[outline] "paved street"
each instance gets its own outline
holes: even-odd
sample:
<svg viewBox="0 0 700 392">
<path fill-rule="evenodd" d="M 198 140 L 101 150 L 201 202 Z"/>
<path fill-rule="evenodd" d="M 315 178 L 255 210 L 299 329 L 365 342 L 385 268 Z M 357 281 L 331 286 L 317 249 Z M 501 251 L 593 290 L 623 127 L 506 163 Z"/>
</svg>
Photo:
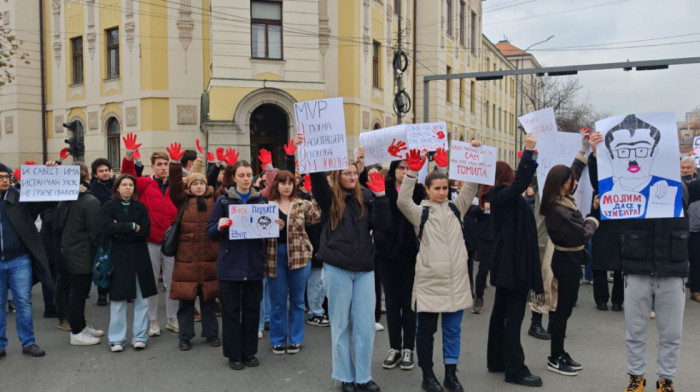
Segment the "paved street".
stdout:
<svg viewBox="0 0 700 392">
<path fill-rule="evenodd" d="M 40 287 L 35 285 L 33 292 L 37 343 L 47 351 L 47 357 L 36 359 L 21 355 L 14 324 L 14 315 L 8 316 L 8 355 L 0 361 L 0 391 L 320 391 L 340 390 L 338 385 L 331 378 L 330 328 L 307 326 L 305 343 L 299 355 L 272 355 L 267 335 L 260 342 L 259 358 L 262 366 L 241 371 L 230 370 L 220 348 L 209 348 L 200 337 L 193 339 L 193 349 L 187 352 L 179 352 L 177 335 L 164 330 L 164 319 L 160 319 L 163 336 L 149 339 L 146 351 L 136 352 L 130 347 L 121 353 L 110 353 L 105 339 L 101 345 L 86 347 L 69 346 L 69 333 L 56 329 L 56 319 L 43 319 Z M 627 383 L 623 314 L 595 310 L 592 298 L 592 286 L 581 286 L 579 302 L 569 323 L 567 350 L 586 368 L 574 379 L 546 371 L 549 343 L 538 341 L 528 336 L 523 327 L 523 340 L 527 363 L 533 372 L 543 377 L 544 383 L 543 391 L 623 391 Z M 486 370 L 486 342 L 489 316 L 494 290 L 490 287 L 486 293 L 484 314 L 476 316 L 466 312 L 462 327 L 462 355 L 458 375 L 467 391 L 514 391 L 528 389 L 503 383 L 503 374 L 489 374 Z M 685 315 L 683 344 L 676 382 L 678 391 L 694 391 L 700 383 L 697 361 L 697 349 L 700 345 L 700 304 L 688 300 Z M 373 376 L 383 391 L 420 392 L 421 373 L 417 366 L 413 371 L 383 370 L 381 364 L 388 348 L 388 337 L 386 331 L 377 333 L 374 353 Z M 107 331 L 109 309 L 95 306 L 97 296 L 93 290 L 87 309 L 88 322 Z M 654 390 L 657 330 L 652 323 L 649 335 L 647 390 Z M 441 339 L 437 336 L 436 363 L 441 363 Z M 435 370 L 442 381 L 443 369 L 440 364 Z M 161 314 L 165 313 L 161 300 Z"/>
</svg>

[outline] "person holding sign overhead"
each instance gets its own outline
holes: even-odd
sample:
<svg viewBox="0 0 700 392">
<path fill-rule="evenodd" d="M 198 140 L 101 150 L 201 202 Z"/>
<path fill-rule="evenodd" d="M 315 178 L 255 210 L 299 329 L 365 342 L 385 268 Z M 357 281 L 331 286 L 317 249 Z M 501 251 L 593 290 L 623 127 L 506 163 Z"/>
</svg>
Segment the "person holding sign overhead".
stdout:
<svg viewBox="0 0 700 392">
<path fill-rule="evenodd" d="M 371 372 L 372 353 L 375 333 L 374 312 L 375 308 L 374 285 L 374 247 L 370 234 L 371 229 L 388 230 L 391 222 L 388 200 L 385 194 L 384 178 L 378 173 L 373 174 L 368 183 L 369 190 L 360 188 L 358 166 L 353 162 L 345 169 L 331 172 L 331 186 L 322 172 L 311 173 L 311 179 L 314 195 L 323 213 L 321 241 L 318 257 L 324 262 L 324 282 L 327 292 L 331 329 L 333 378 L 342 382 L 342 392 L 351 392 L 357 390 L 375 392 L 380 391 L 380 387 L 372 381 Z M 354 356 L 354 362 L 350 346 L 350 336 L 351 330 Z M 297 138 L 303 137 L 297 133 Z"/>
<path fill-rule="evenodd" d="M 411 149 L 406 159 L 409 169 L 399 191 L 397 204 L 399 209 L 413 226 L 417 236 L 418 252 L 416 263 L 412 304 L 418 315 L 417 344 L 418 361 L 423 373 L 422 389 L 429 392 L 440 392 L 444 390 L 433 373 L 433 336 L 437 329 L 438 318 L 442 316 L 443 356 L 445 368 L 444 386 L 449 392 L 464 391 L 456 375 L 460 353 L 461 323 L 464 309 L 473 305 L 467 262 L 467 253 L 462 230 L 461 217 L 465 215 L 477 192 L 478 184 L 465 181 L 455 201 L 448 201 L 447 151 L 438 147 L 434 159 L 439 170 L 429 173 L 425 181 L 428 198 L 417 205 L 412 198 L 419 171 L 426 162 L 427 156 L 421 158 L 419 149 Z M 479 147 L 481 142 L 473 140 L 472 146 Z"/>
<path fill-rule="evenodd" d="M 258 349 L 258 329 L 260 306 L 262 296 L 265 259 L 264 239 L 246 239 L 230 240 L 229 230 L 233 223 L 229 216 L 229 205 L 254 204 L 266 204 L 267 200 L 252 188 L 253 169 L 248 161 L 238 161 L 238 153 L 232 149 L 228 149 L 225 156 L 226 166 L 223 183 L 228 184 L 222 196 L 218 197 L 207 225 L 207 234 L 212 240 L 220 241 L 217 259 L 216 277 L 219 281 L 219 290 L 222 307 L 222 332 L 223 354 L 228 359 L 230 368 L 236 370 L 258 366 L 259 362 L 256 356 Z M 281 230 L 284 226 L 284 222 L 278 219 Z"/>
</svg>

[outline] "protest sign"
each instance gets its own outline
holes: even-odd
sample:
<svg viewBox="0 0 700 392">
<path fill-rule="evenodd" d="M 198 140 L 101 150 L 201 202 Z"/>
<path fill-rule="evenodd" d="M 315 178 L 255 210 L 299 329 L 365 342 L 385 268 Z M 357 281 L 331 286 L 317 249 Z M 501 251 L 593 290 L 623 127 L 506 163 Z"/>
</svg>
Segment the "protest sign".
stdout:
<svg viewBox="0 0 700 392">
<path fill-rule="evenodd" d="M 552 134 L 557 132 L 556 120 L 553 108 L 546 108 L 529 113 L 518 118 L 526 133 L 532 133 L 537 139 L 548 134 Z"/>
<path fill-rule="evenodd" d="M 700 136 L 695 136 L 693 139 L 693 148 L 691 152 L 690 156 L 694 158 L 695 162 L 695 166 L 700 169 Z"/>
<path fill-rule="evenodd" d="M 674 113 L 648 113 L 642 114 L 610 117 L 596 122 L 596 130 L 602 133 L 604 141 L 597 146 L 598 171 L 601 215 L 602 219 L 635 219 L 683 217 L 682 189 L 678 164 L 679 149 L 677 130 Z"/>
<path fill-rule="evenodd" d="M 229 228 L 229 240 L 247 239 L 274 238 L 279 237 L 279 226 L 275 221 L 279 216 L 278 204 L 273 203 L 267 204 L 229 205 L 229 217 L 232 221 L 232 225 Z"/>
<path fill-rule="evenodd" d="M 458 180 L 487 185 L 494 185 L 496 168 L 497 154 L 497 148 L 488 146 L 473 147 L 470 143 L 452 140 L 451 147 L 449 165 L 449 173 L 450 179 Z"/>
<path fill-rule="evenodd" d="M 345 122 L 342 98 L 332 98 L 302 102 L 294 104 L 297 133 L 304 136 L 303 142 L 298 147 L 299 169 L 300 173 L 312 173 L 346 169 L 348 165 L 347 146 L 345 128 Z"/>
<path fill-rule="evenodd" d="M 80 180 L 80 166 L 74 165 L 54 166 L 50 167 L 42 165 L 21 165 L 21 174 L 20 202 L 35 202 L 77 200 L 79 194 Z"/>
<path fill-rule="evenodd" d="M 434 123 L 406 124 L 406 137 L 409 149 L 418 149 L 422 151 L 435 151 L 439 148 L 449 149 L 445 122 L 438 122 Z"/>
<path fill-rule="evenodd" d="M 390 127 L 366 132 L 360 134 L 360 144 L 364 150 L 365 154 L 365 165 L 371 165 L 377 163 L 405 159 L 408 148 L 406 141 L 406 129 L 405 125 L 398 125 Z"/>
</svg>

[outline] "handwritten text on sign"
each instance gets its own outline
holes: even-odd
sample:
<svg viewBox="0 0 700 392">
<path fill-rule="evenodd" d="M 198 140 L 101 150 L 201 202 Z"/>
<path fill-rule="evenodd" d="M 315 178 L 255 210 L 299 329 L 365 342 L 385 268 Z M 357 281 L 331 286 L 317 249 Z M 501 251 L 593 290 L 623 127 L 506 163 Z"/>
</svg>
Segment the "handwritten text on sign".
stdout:
<svg viewBox="0 0 700 392">
<path fill-rule="evenodd" d="M 449 149 L 448 143 L 446 126 L 445 122 L 437 122 L 435 123 L 406 124 L 406 133 L 408 145 L 410 149 L 415 149 L 431 151 L 435 151 L 439 148 Z"/>
<path fill-rule="evenodd" d="M 232 225 L 229 228 L 229 240 L 249 239 L 274 238 L 279 237 L 279 226 L 275 221 L 279 216 L 278 204 L 274 203 L 268 204 L 229 205 L 229 217 L 232 221 Z"/>
<path fill-rule="evenodd" d="M 526 133 L 532 133 L 537 138 L 549 134 L 557 133 L 556 119 L 553 108 L 545 108 L 543 109 L 529 113 L 518 118 Z"/>
<path fill-rule="evenodd" d="M 80 168 L 76 165 L 72 165 L 49 167 L 42 165 L 21 165 L 21 181 L 20 202 L 33 202 L 54 201 L 77 200 L 79 194 L 80 180 Z"/>
<path fill-rule="evenodd" d="M 298 147 L 299 169 L 300 173 L 311 173 L 347 169 L 348 162 L 344 115 L 342 98 L 332 98 L 319 100 L 302 102 L 294 104 L 297 132 L 304 136 L 304 142 Z"/>
<path fill-rule="evenodd" d="M 364 150 L 365 154 L 365 165 L 371 165 L 377 163 L 404 159 L 408 150 L 406 139 L 406 130 L 405 125 L 398 125 L 381 129 L 373 131 L 360 133 L 360 144 Z"/>
<path fill-rule="evenodd" d="M 493 185 L 495 181 L 495 177 L 497 157 L 497 148 L 489 146 L 474 147 L 469 143 L 452 140 L 451 145 L 449 171 L 450 179 L 458 180 L 488 185 Z"/>
</svg>

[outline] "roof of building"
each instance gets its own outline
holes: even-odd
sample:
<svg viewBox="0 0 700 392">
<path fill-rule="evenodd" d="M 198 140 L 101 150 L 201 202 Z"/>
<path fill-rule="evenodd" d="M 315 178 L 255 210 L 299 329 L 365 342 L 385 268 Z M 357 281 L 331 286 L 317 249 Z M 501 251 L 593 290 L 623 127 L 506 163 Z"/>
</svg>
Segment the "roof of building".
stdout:
<svg viewBox="0 0 700 392">
<path fill-rule="evenodd" d="M 519 48 L 513 45 L 507 40 L 502 40 L 504 41 L 500 41 L 495 45 L 503 55 L 507 57 L 511 56 L 515 56 L 532 55 L 526 52 Z"/>
</svg>

